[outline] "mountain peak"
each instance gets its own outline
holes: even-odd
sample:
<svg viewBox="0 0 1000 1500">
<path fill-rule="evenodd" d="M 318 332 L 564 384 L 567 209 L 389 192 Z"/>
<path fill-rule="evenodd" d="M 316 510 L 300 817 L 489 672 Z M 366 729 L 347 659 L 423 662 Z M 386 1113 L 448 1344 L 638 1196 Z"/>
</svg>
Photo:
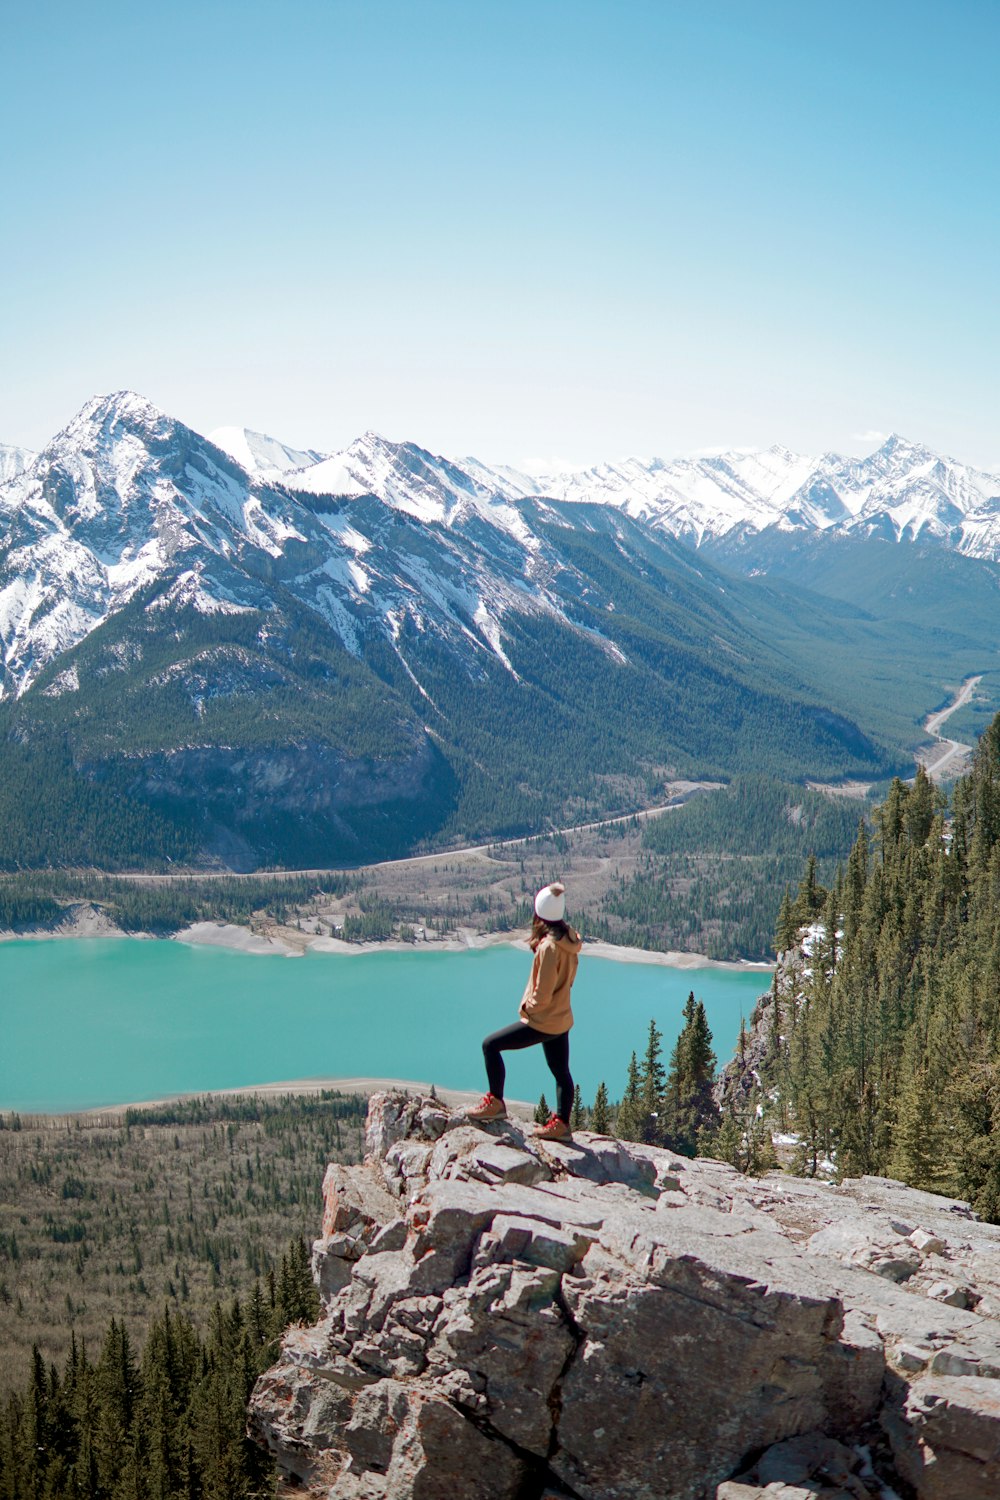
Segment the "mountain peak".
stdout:
<svg viewBox="0 0 1000 1500">
<path fill-rule="evenodd" d="M 175 425 L 170 417 L 142 395 L 132 390 L 121 390 L 116 392 L 95 396 L 87 400 L 55 440 L 69 439 L 76 443 L 86 443 L 87 438 L 95 439 L 102 434 L 109 437 L 118 433 L 122 428 L 151 430 Z"/>
<path fill-rule="evenodd" d="M 33 451 L 17 446 L 0 443 L 0 485 L 22 474 L 31 464 L 37 456 Z"/>
<path fill-rule="evenodd" d="M 396 456 L 405 451 L 423 453 L 427 452 L 416 444 L 407 440 L 396 441 L 375 430 L 369 429 L 359 436 L 344 451 L 346 455 L 358 453 Z"/>
<path fill-rule="evenodd" d="M 93 396 L 83 405 L 73 421 L 78 422 L 86 421 L 103 423 L 109 420 L 131 418 L 164 417 L 164 413 L 140 393 L 130 389 L 124 389 L 115 392 Z"/>
<path fill-rule="evenodd" d="M 923 446 L 893 431 L 877 451 L 888 456 L 913 454 L 927 451 Z"/>
</svg>

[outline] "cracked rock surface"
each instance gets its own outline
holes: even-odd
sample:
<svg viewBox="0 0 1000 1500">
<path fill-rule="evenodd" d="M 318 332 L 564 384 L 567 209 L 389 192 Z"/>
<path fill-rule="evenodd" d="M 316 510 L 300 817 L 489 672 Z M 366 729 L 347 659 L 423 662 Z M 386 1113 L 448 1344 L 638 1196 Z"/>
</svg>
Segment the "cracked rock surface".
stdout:
<svg viewBox="0 0 1000 1500">
<path fill-rule="evenodd" d="M 571 1144 L 536 1141 L 511 1120 L 476 1127 L 431 1100 L 394 1092 L 371 1096 L 364 1167 L 330 1166 L 324 1183 L 325 1215 L 312 1260 L 324 1307 L 318 1325 L 288 1331 L 279 1363 L 259 1380 L 251 1405 L 251 1432 L 270 1447 L 285 1474 L 329 1500 L 531 1500 L 562 1495 L 587 1500 L 749 1500 L 755 1496 L 887 1496 L 863 1446 L 874 1432 L 891 1448 L 897 1473 L 919 1500 L 995 1500 L 1000 1494 L 1000 1229 L 977 1222 L 966 1205 L 872 1177 L 832 1185 L 772 1174 L 751 1180 L 721 1164 L 580 1132 Z"/>
</svg>

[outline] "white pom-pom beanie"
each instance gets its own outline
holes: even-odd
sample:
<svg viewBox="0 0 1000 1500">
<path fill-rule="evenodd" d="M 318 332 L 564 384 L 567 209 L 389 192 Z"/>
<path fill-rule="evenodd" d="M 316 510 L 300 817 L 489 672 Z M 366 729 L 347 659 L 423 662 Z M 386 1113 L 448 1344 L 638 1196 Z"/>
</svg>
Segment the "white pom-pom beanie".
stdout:
<svg viewBox="0 0 1000 1500">
<path fill-rule="evenodd" d="M 537 892 L 534 903 L 534 910 L 538 917 L 545 921 L 554 922 L 563 920 L 565 913 L 565 887 L 559 883 L 553 883 L 544 887 Z"/>
</svg>

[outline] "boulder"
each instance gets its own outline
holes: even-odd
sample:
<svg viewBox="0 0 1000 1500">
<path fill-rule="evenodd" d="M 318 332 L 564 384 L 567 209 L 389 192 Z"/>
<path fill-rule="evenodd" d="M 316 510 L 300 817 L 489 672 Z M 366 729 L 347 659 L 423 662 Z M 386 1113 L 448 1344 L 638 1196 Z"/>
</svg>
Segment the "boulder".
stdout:
<svg viewBox="0 0 1000 1500">
<path fill-rule="evenodd" d="M 886 1408 L 883 1420 L 892 1442 L 897 1468 L 922 1500 L 995 1500 L 1000 1493 L 1000 1384 L 995 1377 L 930 1375 L 897 1389 L 897 1399 Z"/>
<path fill-rule="evenodd" d="M 362 1174 L 337 1164 L 329 1164 L 323 1182 L 324 1209 L 321 1238 L 312 1245 L 312 1271 L 324 1305 L 350 1282 L 352 1263 L 358 1260 L 398 1218 L 399 1204 L 372 1174 Z"/>
</svg>

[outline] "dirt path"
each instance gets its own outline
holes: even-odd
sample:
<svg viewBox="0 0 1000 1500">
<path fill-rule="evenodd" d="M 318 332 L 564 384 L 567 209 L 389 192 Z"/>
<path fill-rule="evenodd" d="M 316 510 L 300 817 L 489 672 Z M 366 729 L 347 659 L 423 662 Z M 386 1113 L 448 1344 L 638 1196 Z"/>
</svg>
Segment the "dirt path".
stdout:
<svg viewBox="0 0 1000 1500">
<path fill-rule="evenodd" d="M 959 774 L 962 762 L 973 752 L 971 745 L 944 737 L 939 732 L 941 727 L 955 712 L 969 701 L 976 687 L 983 678 L 981 674 L 966 679 L 950 704 L 929 716 L 924 725 L 924 731 L 938 742 L 936 746 L 918 753 L 917 757 L 929 777 L 941 779 L 948 768 L 951 776 Z"/>
</svg>

